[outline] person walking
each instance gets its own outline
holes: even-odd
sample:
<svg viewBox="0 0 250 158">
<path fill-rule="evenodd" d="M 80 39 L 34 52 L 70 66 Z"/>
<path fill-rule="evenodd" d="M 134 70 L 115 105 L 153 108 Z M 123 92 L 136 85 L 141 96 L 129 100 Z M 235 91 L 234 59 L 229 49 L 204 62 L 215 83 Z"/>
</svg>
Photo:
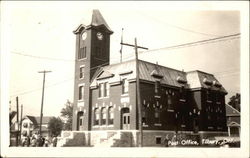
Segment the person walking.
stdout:
<svg viewBox="0 0 250 158">
<path fill-rule="evenodd" d="M 52 138 L 53 147 L 56 147 L 57 145 L 57 138 L 54 134 L 53 140 Z"/>
<path fill-rule="evenodd" d="M 31 145 L 31 147 L 36 147 L 36 140 L 35 136 L 32 136 Z"/>
<path fill-rule="evenodd" d="M 164 143 L 165 147 L 166 147 L 170 146 L 168 145 L 169 141 L 168 133 L 165 138 Z"/>
<path fill-rule="evenodd" d="M 27 136 L 27 147 L 31 146 L 30 145 L 30 136 Z"/>
</svg>

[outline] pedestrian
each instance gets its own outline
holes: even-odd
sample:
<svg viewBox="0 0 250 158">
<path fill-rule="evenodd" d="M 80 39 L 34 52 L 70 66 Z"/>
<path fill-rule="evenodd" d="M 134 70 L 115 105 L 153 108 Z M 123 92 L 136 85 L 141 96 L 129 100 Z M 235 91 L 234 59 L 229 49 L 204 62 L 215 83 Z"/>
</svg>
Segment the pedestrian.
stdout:
<svg viewBox="0 0 250 158">
<path fill-rule="evenodd" d="M 58 146 L 57 145 L 57 139 L 56 135 L 54 135 L 52 140 L 53 146 L 54 147 Z"/>
<path fill-rule="evenodd" d="M 45 139 L 44 146 L 47 147 L 49 146 L 49 141 L 47 136 Z"/>
<path fill-rule="evenodd" d="M 43 137 L 41 137 L 41 146 L 44 146 L 45 140 L 45 138 Z"/>
<path fill-rule="evenodd" d="M 35 136 L 32 136 L 31 145 L 31 147 L 35 147 L 36 145 L 36 140 Z"/>
<path fill-rule="evenodd" d="M 27 147 L 31 146 L 30 145 L 30 138 L 31 137 L 27 136 Z"/>
<path fill-rule="evenodd" d="M 169 142 L 168 133 L 165 138 L 164 143 L 165 147 L 166 147 L 170 146 L 168 144 Z"/>
<path fill-rule="evenodd" d="M 24 147 L 26 144 L 27 139 L 24 135 L 21 141 L 22 146 Z"/>
</svg>

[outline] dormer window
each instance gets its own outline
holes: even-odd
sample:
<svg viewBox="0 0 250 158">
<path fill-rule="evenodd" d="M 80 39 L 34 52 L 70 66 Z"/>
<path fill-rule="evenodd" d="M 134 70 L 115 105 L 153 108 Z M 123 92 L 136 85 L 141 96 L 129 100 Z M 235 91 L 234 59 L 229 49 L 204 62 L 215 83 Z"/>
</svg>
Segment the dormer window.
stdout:
<svg viewBox="0 0 250 158">
<path fill-rule="evenodd" d="M 187 82 L 187 80 L 180 76 L 178 76 L 176 80 L 180 83 L 182 84 L 186 84 Z"/>
<path fill-rule="evenodd" d="M 217 81 L 213 81 L 213 85 L 218 88 L 221 88 L 223 86 Z"/>
<path fill-rule="evenodd" d="M 204 83 L 209 86 L 210 86 L 214 83 L 213 82 L 205 77 L 203 80 L 203 84 Z"/>
</svg>

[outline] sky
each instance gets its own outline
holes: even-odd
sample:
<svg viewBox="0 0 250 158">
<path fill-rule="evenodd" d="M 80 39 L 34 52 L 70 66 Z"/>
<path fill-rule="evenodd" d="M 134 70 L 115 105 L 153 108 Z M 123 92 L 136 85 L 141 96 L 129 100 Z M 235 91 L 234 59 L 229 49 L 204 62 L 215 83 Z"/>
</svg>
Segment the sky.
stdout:
<svg viewBox="0 0 250 158">
<path fill-rule="evenodd" d="M 240 13 L 237 9 L 237 3 L 230 2 L 230 5 L 220 5 L 221 2 L 188 3 L 146 2 L 82 2 L 78 1 L 72 2 L 5 2 L 2 12 L 4 13 L 3 22 L 8 31 L 8 43 L 9 75 L 8 79 L 9 91 L 9 97 L 11 110 L 16 110 L 16 104 L 15 97 L 19 96 L 19 104 L 23 106 L 23 115 L 31 115 L 40 116 L 43 75 L 37 71 L 45 70 L 49 70 L 53 72 L 46 74 L 44 105 L 43 112 L 45 116 L 59 116 L 60 112 L 67 100 L 73 101 L 74 62 L 75 56 L 75 36 L 72 31 L 82 23 L 86 25 L 90 24 L 93 9 L 99 9 L 104 18 L 109 26 L 114 32 L 111 36 L 110 53 L 111 55 L 110 62 L 115 63 L 119 62 L 119 58 L 120 44 L 122 28 L 124 28 L 123 37 L 124 42 L 133 44 L 136 37 L 138 45 L 149 48 L 152 51 L 146 51 L 140 50 L 139 59 L 144 60 L 180 70 L 188 71 L 199 70 L 214 74 L 228 92 L 227 99 L 236 93 L 240 93 L 241 87 L 240 81 L 241 61 L 241 51 L 240 46 L 241 38 L 237 38 L 229 40 L 175 49 L 160 49 L 172 46 L 234 34 L 241 33 L 241 26 Z M 123 46 L 123 60 L 129 60 L 134 58 L 134 50 Z"/>
</svg>

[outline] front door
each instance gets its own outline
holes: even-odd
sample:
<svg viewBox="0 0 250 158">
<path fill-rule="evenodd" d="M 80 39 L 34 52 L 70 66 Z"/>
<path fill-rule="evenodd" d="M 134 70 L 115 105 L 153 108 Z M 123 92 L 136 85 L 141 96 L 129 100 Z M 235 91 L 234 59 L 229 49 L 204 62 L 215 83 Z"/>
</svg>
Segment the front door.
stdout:
<svg viewBox="0 0 250 158">
<path fill-rule="evenodd" d="M 79 130 L 82 131 L 83 129 L 83 116 L 84 115 L 80 116 L 79 121 Z"/>
<path fill-rule="evenodd" d="M 127 130 L 130 129 L 130 114 L 128 113 L 123 113 L 122 118 L 122 128 L 123 130 Z"/>
<path fill-rule="evenodd" d="M 78 111 L 77 118 L 77 130 L 79 131 L 83 130 L 83 121 L 84 117 L 83 119 L 84 115 L 82 111 L 80 111 L 79 113 Z"/>
</svg>

